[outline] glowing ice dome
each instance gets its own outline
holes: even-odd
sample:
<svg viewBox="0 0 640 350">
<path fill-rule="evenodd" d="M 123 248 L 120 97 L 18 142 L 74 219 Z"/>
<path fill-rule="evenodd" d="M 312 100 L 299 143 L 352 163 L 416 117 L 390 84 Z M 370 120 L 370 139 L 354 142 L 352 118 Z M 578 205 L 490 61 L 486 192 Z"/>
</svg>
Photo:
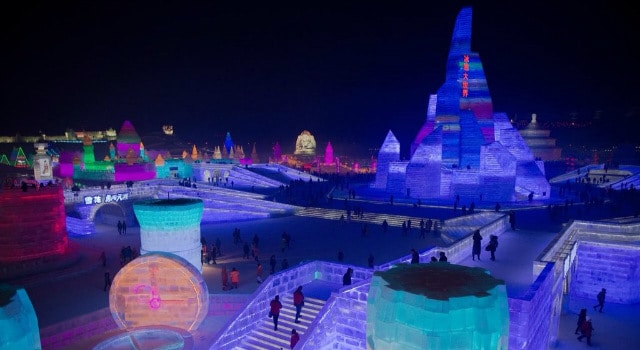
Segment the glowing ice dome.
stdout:
<svg viewBox="0 0 640 350">
<path fill-rule="evenodd" d="M 402 350 L 425 349 L 508 349 L 509 312 L 505 282 L 494 278 L 484 269 L 438 262 L 426 264 L 401 264 L 389 270 L 376 272 L 372 278 L 367 303 L 367 320 L 366 333 L 368 349 Z"/>
</svg>

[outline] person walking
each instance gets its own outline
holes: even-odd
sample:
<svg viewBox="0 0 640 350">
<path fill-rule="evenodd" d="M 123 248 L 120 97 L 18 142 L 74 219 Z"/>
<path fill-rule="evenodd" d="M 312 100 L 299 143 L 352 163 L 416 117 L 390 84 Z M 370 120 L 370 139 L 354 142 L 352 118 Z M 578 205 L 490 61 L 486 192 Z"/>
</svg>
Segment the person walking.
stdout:
<svg viewBox="0 0 640 350">
<path fill-rule="evenodd" d="M 126 221 L 123 220 L 122 223 L 122 234 L 125 235 L 126 235 L 127 231 L 126 233 L 127 230 Z"/>
<path fill-rule="evenodd" d="M 590 316 L 586 316 L 586 318 L 581 327 L 581 335 L 576 338 L 580 341 L 582 341 L 582 339 L 586 337 L 587 339 L 587 343 L 590 347 L 591 345 L 591 339 L 592 333 L 594 330 Z"/>
<path fill-rule="evenodd" d="M 243 246 L 243 259 L 249 259 L 250 248 L 248 242 L 245 242 Z"/>
<path fill-rule="evenodd" d="M 302 308 L 304 305 L 304 295 L 302 292 L 302 286 L 299 286 L 293 294 L 293 303 L 296 309 L 295 320 L 294 319 L 295 324 L 300 322 L 299 320 Z"/>
<path fill-rule="evenodd" d="M 277 264 L 275 255 L 271 255 L 270 260 L 270 265 L 271 269 L 270 273 L 273 274 L 275 273 L 276 264 Z"/>
<path fill-rule="evenodd" d="M 412 247 L 411 252 L 412 257 L 411 260 L 411 264 L 418 264 L 419 262 L 419 256 L 418 252 L 414 249 Z"/>
<path fill-rule="evenodd" d="M 496 235 L 492 235 L 491 234 L 489 243 L 486 248 L 487 251 L 490 251 L 491 255 L 491 260 L 494 261 L 495 261 L 495 251 L 497 250 L 498 244 L 498 238 Z"/>
<path fill-rule="evenodd" d="M 512 210 L 510 210 L 508 216 L 509 214 L 509 221 L 511 228 L 511 230 L 516 230 L 515 217 L 515 212 Z"/>
<path fill-rule="evenodd" d="M 122 222 L 119 220 L 118 219 L 117 227 L 119 235 L 123 234 L 122 233 Z"/>
<path fill-rule="evenodd" d="M 283 306 L 279 299 L 279 295 L 277 295 L 271 300 L 270 304 L 270 308 L 269 317 L 271 317 L 273 321 L 274 326 L 274 330 L 277 331 L 279 314 Z"/>
<path fill-rule="evenodd" d="M 480 233 L 480 230 L 476 230 L 473 235 L 472 259 L 472 260 L 476 261 L 475 260 L 476 255 L 480 261 L 481 244 L 481 241 L 483 238 Z"/>
<path fill-rule="evenodd" d="M 599 312 L 602 313 L 602 311 L 605 301 L 606 293 L 606 289 L 604 288 L 602 288 L 600 292 L 597 294 L 597 298 L 598 304 L 597 304 L 592 308 L 595 310 L 599 308 Z"/>
<path fill-rule="evenodd" d="M 218 236 L 215 241 L 216 248 L 216 252 L 219 256 L 223 255 L 221 253 L 221 241 Z"/>
<path fill-rule="evenodd" d="M 105 271 L 104 276 L 104 282 L 105 282 L 103 290 L 106 292 L 109 287 L 110 289 L 110 287 L 112 283 L 109 271 Z"/>
<path fill-rule="evenodd" d="M 292 329 L 291 333 L 290 344 L 290 348 L 293 349 L 298 342 L 300 338 L 299 335 L 295 329 Z"/>
<path fill-rule="evenodd" d="M 344 286 L 351 285 L 352 281 L 353 268 L 348 268 L 344 275 L 343 276 L 343 284 Z"/>
<path fill-rule="evenodd" d="M 262 283 L 263 279 L 262 278 L 263 272 L 263 268 L 260 262 L 257 262 L 256 273 L 257 284 L 258 283 Z"/>
<path fill-rule="evenodd" d="M 239 280 L 239 271 L 234 267 L 233 267 L 230 273 L 230 276 L 232 287 L 233 288 L 237 289 L 238 288 Z"/>
<path fill-rule="evenodd" d="M 222 290 L 225 291 L 229 289 L 228 280 L 228 275 L 227 271 L 226 266 L 223 266 L 221 270 L 221 276 L 222 286 Z"/>
<path fill-rule="evenodd" d="M 587 312 L 586 308 L 584 308 L 580 310 L 579 316 L 577 322 L 577 326 L 575 330 L 575 334 L 579 334 L 578 333 L 581 329 L 581 327 L 587 316 Z"/>
</svg>

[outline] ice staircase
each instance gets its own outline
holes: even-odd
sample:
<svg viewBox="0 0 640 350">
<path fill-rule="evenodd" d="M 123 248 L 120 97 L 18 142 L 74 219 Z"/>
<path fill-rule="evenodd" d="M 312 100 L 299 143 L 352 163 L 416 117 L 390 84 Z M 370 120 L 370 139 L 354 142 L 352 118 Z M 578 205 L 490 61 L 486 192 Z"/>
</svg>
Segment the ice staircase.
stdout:
<svg viewBox="0 0 640 350">
<path fill-rule="evenodd" d="M 278 321 L 278 331 L 274 330 L 272 319 L 267 317 L 268 310 L 265 310 L 265 316 L 263 321 L 258 324 L 255 328 L 249 331 L 240 345 L 235 347 L 234 350 L 271 350 L 290 349 L 290 344 L 291 330 L 295 328 L 301 337 L 304 334 L 324 305 L 326 301 L 317 298 L 305 297 L 305 302 L 299 319 L 299 323 L 294 323 L 296 310 L 293 304 L 292 296 L 280 298 L 283 305 Z"/>
</svg>

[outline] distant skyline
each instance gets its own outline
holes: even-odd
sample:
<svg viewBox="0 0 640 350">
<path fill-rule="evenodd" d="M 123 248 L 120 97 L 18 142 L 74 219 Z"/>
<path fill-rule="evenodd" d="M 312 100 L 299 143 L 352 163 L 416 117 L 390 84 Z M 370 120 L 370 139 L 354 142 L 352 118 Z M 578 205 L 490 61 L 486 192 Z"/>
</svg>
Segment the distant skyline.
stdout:
<svg viewBox="0 0 640 350">
<path fill-rule="evenodd" d="M 338 154 L 346 152 L 335 147 L 355 143 L 364 149 L 379 146 L 390 129 L 397 135 L 405 152 L 425 118 L 428 98 L 444 81 L 446 59 L 456 16 L 463 6 L 473 7 L 472 48 L 482 59 L 495 111 L 526 120 L 535 112 L 539 121 L 567 118 L 571 112 L 588 117 L 601 110 L 603 117 L 618 120 L 639 105 L 634 95 L 637 38 L 631 22 L 639 13 L 630 6 L 616 4 L 464 1 L 376 3 L 356 2 L 226 4 L 215 2 L 71 2 L 20 2 L 3 12 L 0 39 L 3 48 L 0 111 L 3 122 L 2 135 L 47 133 L 60 135 L 67 128 L 78 130 L 119 129 L 124 120 L 130 120 L 141 135 L 160 131 L 163 124 L 173 124 L 176 135 L 186 142 L 221 144 L 227 131 L 238 145 L 257 144 L 258 151 L 265 154 L 277 140 L 286 152 L 293 150 L 296 136 L 308 129 L 315 137 L 321 151 L 330 140 Z"/>
</svg>

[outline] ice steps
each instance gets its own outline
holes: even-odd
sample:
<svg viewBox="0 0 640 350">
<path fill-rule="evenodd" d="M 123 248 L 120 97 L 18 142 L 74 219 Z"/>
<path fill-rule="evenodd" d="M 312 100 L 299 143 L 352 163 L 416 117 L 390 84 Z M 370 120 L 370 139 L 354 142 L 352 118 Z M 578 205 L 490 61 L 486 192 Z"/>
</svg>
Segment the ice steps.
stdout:
<svg viewBox="0 0 640 350">
<path fill-rule="evenodd" d="M 294 323 L 296 310 L 293 304 L 292 296 L 286 297 L 281 296 L 281 300 L 283 307 L 280 312 L 277 332 L 273 328 L 273 323 L 272 319 L 267 317 L 268 310 L 265 310 L 265 318 L 245 336 L 241 344 L 235 347 L 234 350 L 272 350 L 289 349 L 291 333 L 291 329 L 295 329 L 302 336 L 306 331 L 322 308 L 326 301 L 317 298 L 305 297 L 305 303 L 301 313 L 300 323 Z"/>
</svg>

